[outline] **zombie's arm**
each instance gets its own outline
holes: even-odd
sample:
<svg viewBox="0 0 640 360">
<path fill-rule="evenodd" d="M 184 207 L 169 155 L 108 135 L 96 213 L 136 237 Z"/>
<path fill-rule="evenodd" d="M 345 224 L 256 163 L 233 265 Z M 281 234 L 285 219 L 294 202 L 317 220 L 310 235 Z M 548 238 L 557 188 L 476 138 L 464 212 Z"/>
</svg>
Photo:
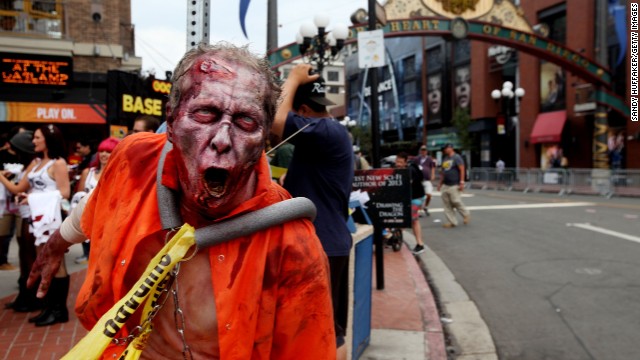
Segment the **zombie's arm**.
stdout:
<svg viewBox="0 0 640 360">
<path fill-rule="evenodd" d="M 72 245 L 83 241 L 87 238 L 80 229 L 80 221 L 86 202 L 90 196 L 85 196 L 78 204 L 62 224 L 60 228 L 53 233 L 39 254 L 32 268 L 27 284 L 28 287 L 32 287 L 37 281 L 40 276 L 42 278 L 38 288 L 37 297 L 42 298 L 47 293 L 51 280 L 56 273 L 61 263 L 68 248 Z"/>
</svg>

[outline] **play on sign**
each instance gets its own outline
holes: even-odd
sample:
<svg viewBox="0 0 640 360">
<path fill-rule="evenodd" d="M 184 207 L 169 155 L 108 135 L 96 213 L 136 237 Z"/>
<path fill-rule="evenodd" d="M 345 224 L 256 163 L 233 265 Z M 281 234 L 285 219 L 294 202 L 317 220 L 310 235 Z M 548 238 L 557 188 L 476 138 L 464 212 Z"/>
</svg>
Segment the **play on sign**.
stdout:
<svg viewBox="0 0 640 360">
<path fill-rule="evenodd" d="M 17 122 L 36 122 L 59 123 L 106 124 L 106 106 L 103 104 L 67 104 L 45 103 L 13 102 L 0 102 L 0 121 Z"/>
<path fill-rule="evenodd" d="M 58 108 L 38 107 L 36 111 L 37 117 L 39 119 L 54 121 L 61 120 L 75 120 L 76 118 L 73 108 Z"/>
</svg>

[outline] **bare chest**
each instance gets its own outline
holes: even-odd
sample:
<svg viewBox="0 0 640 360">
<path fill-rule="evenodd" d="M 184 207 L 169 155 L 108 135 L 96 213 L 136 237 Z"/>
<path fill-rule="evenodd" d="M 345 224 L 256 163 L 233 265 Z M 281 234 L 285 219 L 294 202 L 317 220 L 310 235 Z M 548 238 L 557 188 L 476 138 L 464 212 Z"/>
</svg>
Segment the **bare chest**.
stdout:
<svg viewBox="0 0 640 360">
<path fill-rule="evenodd" d="M 219 355 L 217 316 L 213 291 L 210 266 L 207 252 L 203 251 L 187 262 L 181 263 L 179 273 L 168 295 L 169 297 L 153 321 L 153 330 L 141 358 L 157 360 L 182 358 L 184 347 L 188 345 L 195 359 L 217 359 Z M 134 269 L 129 269 L 139 274 L 143 272 L 148 262 L 138 261 Z M 154 254 L 149 253 L 141 254 L 150 259 Z M 175 289 L 177 296 L 172 295 Z"/>
</svg>

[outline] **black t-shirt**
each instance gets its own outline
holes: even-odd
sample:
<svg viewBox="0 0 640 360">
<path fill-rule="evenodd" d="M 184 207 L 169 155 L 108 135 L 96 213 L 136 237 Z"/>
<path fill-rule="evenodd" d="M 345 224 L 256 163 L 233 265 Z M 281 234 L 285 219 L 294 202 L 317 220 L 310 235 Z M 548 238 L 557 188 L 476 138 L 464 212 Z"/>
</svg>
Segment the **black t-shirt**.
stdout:
<svg viewBox="0 0 640 360">
<path fill-rule="evenodd" d="M 285 138 L 291 135 L 308 124 L 311 124 L 289 141 L 296 147 L 285 179 L 284 186 L 294 197 L 301 196 L 309 198 L 315 205 L 317 209 L 317 215 L 314 223 L 317 234 L 322 244 L 327 256 L 348 256 L 352 245 L 352 237 L 347 225 L 349 196 L 351 192 L 354 169 L 353 149 L 347 129 L 336 121 L 329 118 L 305 118 L 290 111 L 287 118 L 283 134 Z"/>
<path fill-rule="evenodd" d="M 424 178 L 423 174 L 418 165 L 413 162 L 409 164 L 410 175 L 411 189 L 411 199 L 415 199 L 424 197 L 425 195 L 424 187 L 422 186 L 422 182 Z"/>
</svg>

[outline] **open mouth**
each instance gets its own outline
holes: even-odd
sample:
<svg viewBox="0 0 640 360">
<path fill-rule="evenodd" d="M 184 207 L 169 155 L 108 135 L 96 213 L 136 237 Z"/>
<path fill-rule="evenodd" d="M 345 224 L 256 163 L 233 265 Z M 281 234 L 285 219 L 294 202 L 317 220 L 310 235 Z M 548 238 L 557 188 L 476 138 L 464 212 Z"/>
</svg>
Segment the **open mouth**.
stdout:
<svg viewBox="0 0 640 360">
<path fill-rule="evenodd" d="M 229 172 L 226 170 L 218 168 L 210 168 L 205 171 L 204 176 L 205 187 L 210 194 L 217 197 L 224 194 L 227 186 L 227 180 L 229 176 Z"/>
</svg>

